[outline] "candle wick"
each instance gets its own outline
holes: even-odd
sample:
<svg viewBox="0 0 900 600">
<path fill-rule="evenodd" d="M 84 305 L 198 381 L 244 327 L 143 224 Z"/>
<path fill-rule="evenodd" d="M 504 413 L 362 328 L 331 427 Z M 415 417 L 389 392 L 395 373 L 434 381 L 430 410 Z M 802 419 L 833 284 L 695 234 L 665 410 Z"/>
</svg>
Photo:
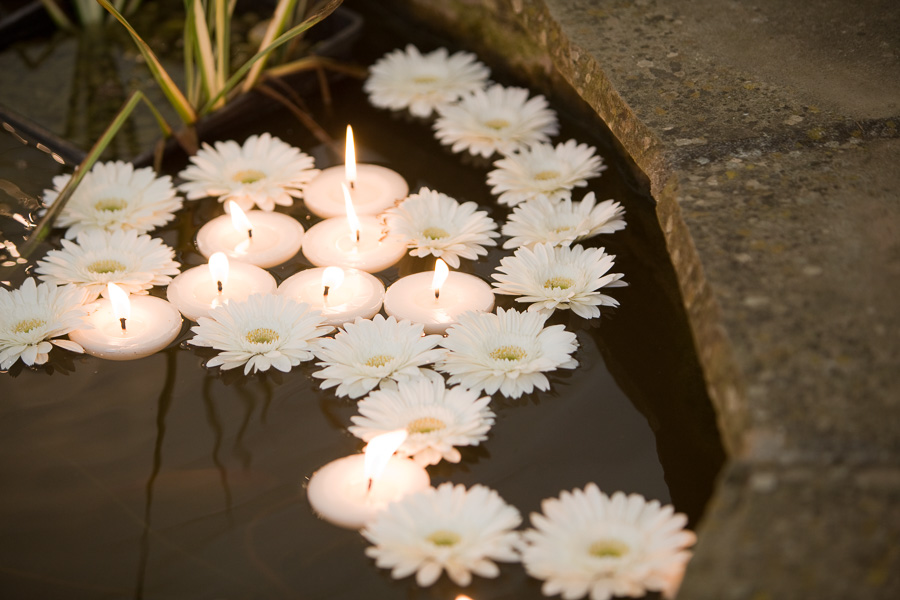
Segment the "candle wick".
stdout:
<svg viewBox="0 0 900 600">
<path fill-rule="evenodd" d="M 355 180 L 350 180 L 349 182 L 349 186 L 350 190 L 355 190 Z"/>
<path fill-rule="evenodd" d="M 124 332 L 128 331 L 126 329 L 126 318 L 124 317 L 119 318 L 119 319 L 122 331 Z"/>
<path fill-rule="evenodd" d="M 328 296 L 329 292 L 330 286 L 326 285 L 324 286 L 323 301 L 327 301 Z"/>
<path fill-rule="evenodd" d="M 356 243 L 359 243 L 360 241 L 360 230 L 357 229 L 355 233 Z"/>
<path fill-rule="evenodd" d="M 223 285 L 222 281 L 218 280 L 217 283 L 217 289 L 219 294 L 221 294 L 223 291 Z"/>
<path fill-rule="evenodd" d="M 434 296 L 436 301 L 439 300 L 440 292 L 440 288 L 435 288 L 434 292 Z"/>
<path fill-rule="evenodd" d="M 371 491 L 373 484 L 373 478 L 368 478 L 367 488 L 366 492 L 367 496 Z"/>
<path fill-rule="evenodd" d="M 248 229 L 248 238 L 252 241 L 253 233 L 252 229 Z"/>
</svg>

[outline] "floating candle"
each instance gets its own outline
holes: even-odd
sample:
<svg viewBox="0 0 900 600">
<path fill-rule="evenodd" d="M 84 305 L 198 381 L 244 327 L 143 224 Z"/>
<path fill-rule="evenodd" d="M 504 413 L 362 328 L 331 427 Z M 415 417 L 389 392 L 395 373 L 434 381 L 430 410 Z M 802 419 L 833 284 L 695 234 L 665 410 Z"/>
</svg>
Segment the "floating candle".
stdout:
<svg viewBox="0 0 900 600">
<path fill-rule="evenodd" d="M 434 272 L 422 272 L 403 277 L 388 288 L 384 300 L 384 309 L 387 314 L 398 319 L 407 319 L 415 323 L 423 323 L 425 334 L 443 334 L 452 325 L 456 323 L 459 315 L 468 311 L 490 312 L 494 306 L 494 295 L 490 285 L 474 275 L 457 272 L 450 272 L 443 260 L 437 259 Z"/>
<path fill-rule="evenodd" d="M 230 214 L 220 216 L 205 224 L 197 233 L 197 245 L 200 252 L 208 258 L 215 252 L 223 252 L 230 258 L 265 268 L 272 267 L 285 262 L 297 254 L 303 240 L 304 230 L 301 224 L 290 216 L 276 212 L 258 211 L 243 212 L 235 202 L 229 201 L 228 205 Z"/>
<path fill-rule="evenodd" d="M 356 163 L 352 129 L 348 124 L 345 152 L 345 165 L 326 168 L 304 188 L 304 201 L 308 209 L 318 216 L 328 218 L 346 215 L 341 183 L 348 185 L 355 209 L 359 215 L 377 215 L 409 195 L 409 186 L 403 177 L 394 171 L 377 165 Z"/>
<path fill-rule="evenodd" d="M 385 290 L 384 286 L 378 278 L 366 272 L 355 269 L 341 269 L 337 267 L 320 267 L 304 270 L 290 277 L 279 286 L 278 293 L 308 304 L 314 309 L 320 311 L 327 325 L 339 326 L 358 317 L 370 318 L 380 311 Z"/>
<path fill-rule="evenodd" d="M 376 514 L 390 503 L 398 500 L 408 494 L 427 489 L 430 485 L 430 479 L 425 469 L 409 459 L 392 456 L 406 438 L 407 430 L 397 430 L 373 438 L 366 448 L 365 453 L 348 456 L 327 464 L 312 475 L 307 488 L 307 495 L 313 510 L 324 519 L 336 525 L 350 529 L 360 529 Z"/>
<path fill-rule="evenodd" d="M 109 298 L 98 300 L 98 308 L 86 318 L 92 329 L 75 330 L 69 333 L 69 338 L 81 345 L 88 354 L 111 360 L 128 360 L 142 358 L 163 349 L 177 337 L 181 330 L 182 319 L 177 309 L 165 300 L 150 296 L 130 296 L 114 283 L 108 283 Z"/>
<path fill-rule="evenodd" d="M 266 293 L 275 291 L 277 286 L 275 279 L 265 270 L 252 264 L 236 261 L 230 264 L 225 253 L 217 252 L 210 256 L 209 264 L 192 268 L 178 275 L 172 280 L 167 289 L 168 300 L 188 319 L 196 322 L 200 316 L 207 316 L 210 310 L 231 300 L 242 301 L 254 293 Z"/>
</svg>

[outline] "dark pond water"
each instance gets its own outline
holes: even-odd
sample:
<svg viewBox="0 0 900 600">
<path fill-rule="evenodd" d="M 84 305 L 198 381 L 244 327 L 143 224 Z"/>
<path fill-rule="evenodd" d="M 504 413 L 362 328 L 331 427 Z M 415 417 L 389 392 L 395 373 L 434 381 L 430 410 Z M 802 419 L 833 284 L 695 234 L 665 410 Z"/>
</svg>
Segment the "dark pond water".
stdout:
<svg viewBox="0 0 900 600">
<path fill-rule="evenodd" d="M 394 581 L 362 554 L 366 543 L 357 533 L 336 528 L 312 516 L 303 487 L 312 472 L 333 459 L 360 451 L 361 443 L 346 432 L 356 403 L 318 389 L 308 362 L 286 374 L 270 373 L 248 377 L 203 368 L 213 353 L 187 346 L 188 327 L 169 350 L 141 360 L 119 363 L 53 350 L 49 366 L 33 370 L 16 365 L 0 381 L 0 598 L 158 598 L 451 599 L 463 591 L 477 600 L 541 598 L 539 582 L 529 579 L 520 565 L 503 565 L 497 580 L 477 579 L 469 589 L 459 591 L 445 576 L 433 588 L 419 589 L 411 579 Z M 590 322 L 565 315 L 554 319 L 577 333 L 579 369 L 551 376 L 551 390 L 512 401 L 497 397 L 492 403 L 498 419 L 484 445 L 463 451 L 462 463 L 429 468 L 433 483 L 487 484 L 527 516 L 546 498 L 593 481 L 606 491 L 622 490 L 673 503 L 697 523 L 723 455 L 673 276 L 650 200 L 599 122 L 582 118 L 581 107 L 556 105 L 565 122 L 559 141 L 570 137 L 598 146 L 610 168 L 590 186 L 599 199 L 616 198 L 626 206 L 627 230 L 591 240 L 618 256 L 617 266 L 631 286 L 613 291 L 621 306 Z M 413 190 L 426 185 L 464 201 L 477 201 L 501 223 L 507 211 L 495 206 L 484 182 L 487 166 L 469 164 L 439 147 L 426 125 L 369 108 L 358 81 L 344 80 L 331 89 L 336 100 L 330 112 L 314 100 L 309 104 L 321 125 L 338 140 L 348 122 L 354 126 L 360 160 L 387 165 L 405 176 Z M 59 168 L 48 156 L 0 133 L 0 178 L 13 182 L 25 194 L 37 195 Z M 316 155 L 320 167 L 341 163 L 287 112 L 264 109 L 251 121 L 219 135 L 241 140 L 250 133 L 268 131 Z M 158 235 L 175 247 L 184 266 L 205 262 L 193 247 L 193 231 L 220 211 L 215 200 L 194 203 Z M 359 44 L 359 61 L 365 63 L 411 38 L 427 50 L 436 40 L 411 27 L 403 40 L 384 27 L 370 31 Z M 431 265 L 408 258 L 382 275 L 386 283 Z M 479 263 L 464 262 L 463 269 L 487 278 L 503 253 L 496 251 Z M 308 266 L 301 255 L 271 271 L 279 281 Z M 289 211 L 306 225 L 315 222 L 300 204 Z M 4 217 L 3 235 L 13 240 L 20 231 Z"/>
</svg>

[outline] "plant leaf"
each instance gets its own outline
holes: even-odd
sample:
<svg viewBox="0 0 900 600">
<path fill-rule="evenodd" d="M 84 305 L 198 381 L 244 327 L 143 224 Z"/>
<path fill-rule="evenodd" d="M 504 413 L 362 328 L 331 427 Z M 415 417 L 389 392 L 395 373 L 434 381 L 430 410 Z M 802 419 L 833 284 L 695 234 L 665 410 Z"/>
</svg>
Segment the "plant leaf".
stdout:
<svg viewBox="0 0 900 600">
<path fill-rule="evenodd" d="M 270 44 L 285 29 L 292 16 L 298 0 L 279 0 L 275 10 L 260 44 L 260 49 L 264 48 Z M 267 61 L 270 53 L 266 53 L 253 65 L 244 81 L 242 88 L 242 92 L 247 92 L 255 85 L 258 80 L 259 76 Z"/>
</svg>

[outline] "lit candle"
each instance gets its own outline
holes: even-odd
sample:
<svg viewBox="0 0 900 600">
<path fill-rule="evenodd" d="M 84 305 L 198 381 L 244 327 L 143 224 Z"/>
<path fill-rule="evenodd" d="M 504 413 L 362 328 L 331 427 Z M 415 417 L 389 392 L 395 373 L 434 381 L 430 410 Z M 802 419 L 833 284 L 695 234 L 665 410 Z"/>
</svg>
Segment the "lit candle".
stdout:
<svg viewBox="0 0 900 600">
<path fill-rule="evenodd" d="M 278 288 L 278 292 L 310 305 L 312 309 L 320 311 L 327 325 L 340 326 L 359 317 L 367 319 L 372 317 L 380 311 L 385 290 L 384 286 L 378 278 L 366 272 L 355 269 L 342 269 L 338 267 L 318 267 L 304 270 L 286 279 Z"/>
<path fill-rule="evenodd" d="M 313 264 L 319 266 L 336 266 L 359 269 L 371 273 L 381 271 L 397 263 L 406 254 L 406 243 L 383 233 L 381 224 L 377 218 L 372 216 L 357 217 L 347 185 L 342 183 L 347 216 L 327 219 L 312 226 L 306 234 L 302 250 L 307 259 Z"/>
<path fill-rule="evenodd" d="M 194 267 L 176 276 L 170 283 L 167 289 L 167 298 L 187 318 L 196 322 L 200 316 L 207 316 L 212 309 L 231 300 L 242 301 L 254 293 L 267 293 L 276 291 L 277 283 L 273 276 L 263 269 L 254 265 L 237 261 L 230 264 L 225 253 L 217 252 L 209 257 L 209 264 Z"/>
<path fill-rule="evenodd" d="M 312 475 L 307 488 L 307 494 L 313 510 L 324 519 L 336 525 L 350 529 L 360 529 L 376 514 L 390 503 L 398 500 L 406 495 L 427 489 L 430 485 L 430 479 L 426 470 L 410 459 L 392 456 L 406 438 L 407 430 L 397 430 L 373 438 L 366 447 L 365 453 L 348 456 L 327 464 Z"/>
<path fill-rule="evenodd" d="M 108 283 L 108 298 L 99 300 L 96 309 L 86 319 L 92 328 L 72 331 L 68 334 L 72 340 L 81 345 L 88 354 L 111 360 L 130 360 L 144 357 L 163 349 L 173 341 L 181 331 L 182 319 L 177 309 L 165 300 L 151 296 L 130 296 L 114 283 Z"/>
<path fill-rule="evenodd" d="M 423 323 L 425 334 L 443 334 L 451 326 L 456 323 L 460 314 L 469 311 L 490 312 L 494 306 L 494 294 L 489 284 L 474 275 L 457 272 L 450 272 L 443 260 L 437 259 L 434 272 L 422 272 L 403 277 L 388 288 L 384 300 L 385 313 L 398 319 L 407 319 L 415 323 Z"/>
<path fill-rule="evenodd" d="M 250 211 L 246 213 L 232 200 L 228 204 L 230 214 L 220 216 L 205 224 L 197 233 L 197 245 L 200 252 L 208 258 L 216 252 L 223 252 L 230 258 L 253 264 L 265 268 L 272 267 L 285 262 L 295 256 L 300 249 L 304 234 L 304 229 L 298 221 L 287 215 L 275 212 L 261 211 Z"/>
<path fill-rule="evenodd" d="M 341 187 L 342 182 L 349 187 L 357 213 L 361 215 L 377 215 L 409 195 L 409 187 L 404 178 L 394 171 L 377 165 L 356 163 L 352 129 L 348 124 L 345 152 L 345 165 L 332 167 L 325 169 L 303 189 L 304 202 L 309 210 L 318 216 L 328 218 L 346 215 Z"/>
</svg>

